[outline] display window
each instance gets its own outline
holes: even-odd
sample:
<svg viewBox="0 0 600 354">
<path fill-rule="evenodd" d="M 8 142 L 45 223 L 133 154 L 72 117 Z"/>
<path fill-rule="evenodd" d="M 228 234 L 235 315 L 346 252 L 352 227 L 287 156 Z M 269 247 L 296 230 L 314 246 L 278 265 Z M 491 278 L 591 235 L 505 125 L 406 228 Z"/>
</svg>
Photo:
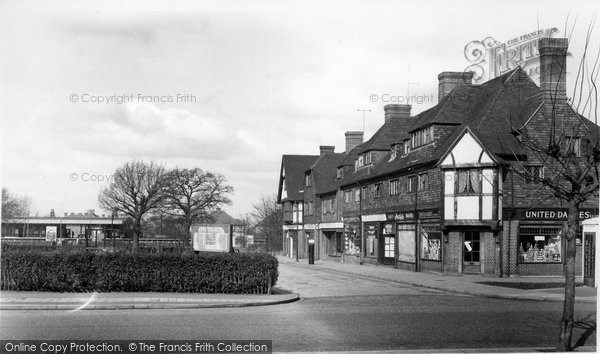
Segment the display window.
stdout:
<svg viewBox="0 0 600 354">
<path fill-rule="evenodd" d="M 411 224 L 397 224 L 398 250 L 398 261 L 409 262 L 414 263 L 416 260 L 415 249 L 416 245 L 415 234 L 415 226 L 412 222 Z"/>
<path fill-rule="evenodd" d="M 563 240 L 561 227 L 528 227 L 519 228 L 519 243 L 518 247 L 519 259 L 520 263 L 558 263 L 562 262 L 562 246 Z"/>
<path fill-rule="evenodd" d="M 439 226 L 427 226 L 423 225 L 421 229 L 421 258 L 425 260 L 430 260 L 441 261 L 441 244 L 442 234 L 440 230 Z"/>
<path fill-rule="evenodd" d="M 362 246 L 360 228 L 359 224 L 346 224 L 344 232 L 344 243 L 345 241 L 344 253 L 350 255 L 360 255 L 361 253 Z"/>
</svg>

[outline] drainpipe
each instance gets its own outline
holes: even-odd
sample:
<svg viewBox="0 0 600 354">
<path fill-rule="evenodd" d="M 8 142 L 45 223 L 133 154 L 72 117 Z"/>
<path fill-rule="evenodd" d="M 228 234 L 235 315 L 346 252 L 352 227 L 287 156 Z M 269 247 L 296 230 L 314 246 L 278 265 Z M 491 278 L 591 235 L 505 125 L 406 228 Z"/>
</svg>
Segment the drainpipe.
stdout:
<svg viewBox="0 0 600 354">
<path fill-rule="evenodd" d="M 418 272 L 420 271 L 420 238 L 419 227 L 418 204 L 418 172 L 415 175 L 415 200 L 414 205 L 415 227 L 415 235 L 416 239 L 415 246 L 415 271 Z"/>
</svg>

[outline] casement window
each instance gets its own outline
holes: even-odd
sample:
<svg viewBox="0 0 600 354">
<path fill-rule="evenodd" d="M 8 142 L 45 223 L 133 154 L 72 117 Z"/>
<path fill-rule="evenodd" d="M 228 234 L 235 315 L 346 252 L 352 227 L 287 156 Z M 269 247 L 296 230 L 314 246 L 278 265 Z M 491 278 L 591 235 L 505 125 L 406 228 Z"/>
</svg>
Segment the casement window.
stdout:
<svg viewBox="0 0 600 354">
<path fill-rule="evenodd" d="M 416 132 L 411 135 L 411 142 L 412 148 L 414 148 L 422 146 L 433 142 L 434 138 L 434 134 L 433 125 L 428 127 L 420 130 Z"/>
<path fill-rule="evenodd" d="M 363 200 L 366 200 L 368 197 L 368 188 L 367 186 L 363 186 L 361 189 L 361 196 Z"/>
<path fill-rule="evenodd" d="M 526 183 L 539 183 L 544 177 L 544 167 L 542 166 L 525 166 L 525 179 Z"/>
<path fill-rule="evenodd" d="M 408 176 L 407 181 L 407 192 L 414 192 L 416 189 L 416 176 L 412 175 L 414 176 Z"/>
<path fill-rule="evenodd" d="M 410 140 L 408 139 L 404 141 L 404 155 L 407 155 L 410 151 L 411 147 L 410 142 Z"/>
<path fill-rule="evenodd" d="M 344 202 L 347 204 L 351 202 L 352 196 L 352 192 L 350 190 L 346 190 L 345 192 L 344 190 Z"/>
<path fill-rule="evenodd" d="M 311 185 L 311 174 L 309 173 L 307 174 L 305 174 L 305 185 L 306 187 L 310 187 Z"/>
<path fill-rule="evenodd" d="M 383 183 L 377 183 L 373 185 L 373 194 L 374 198 L 378 198 L 382 196 L 383 192 Z"/>
<path fill-rule="evenodd" d="M 401 144 L 396 143 L 391 146 L 390 157 L 389 161 L 391 161 L 395 159 L 401 153 L 400 148 L 401 150 Z"/>
<path fill-rule="evenodd" d="M 481 190 L 481 170 L 477 169 L 463 169 L 458 171 L 458 175 L 457 182 L 455 185 L 456 191 L 455 195 L 468 195 L 479 194 Z"/>
<path fill-rule="evenodd" d="M 390 195 L 398 195 L 399 193 L 399 179 L 394 179 L 389 181 L 389 187 Z"/>
<path fill-rule="evenodd" d="M 372 162 L 372 151 L 366 151 L 368 152 L 364 153 L 364 161 L 365 165 L 373 163 Z"/>
<path fill-rule="evenodd" d="M 336 179 L 342 179 L 344 177 L 343 168 L 344 167 L 339 167 L 337 168 Z"/>
<path fill-rule="evenodd" d="M 567 154 L 572 153 L 573 153 L 575 157 L 581 157 L 581 138 L 577 137 L 567 137 L 566 142 L 566 150 Z"/>
<path fill-rule="evenodd" d="M 311 215 L 312 216 L 314 212 L 314 205 L 313 201 L 309 201 L 311 202 L 308 202 L 308 215 Z"/>
<path fill-rule="evenodd" d="M 357 189 L 354 189 L 354 200 L 358 202 L 359 201 L 361 200 L 361 192 L 359 188 L 355 188 Z"/>
<path fill-rule="evenodd" d="M 428 175 L 427 173 L 423 173 L 418 175 L 418 190 L 421 191 L 428 190 L 429 188 L 429 180 Z"/>
</svg>

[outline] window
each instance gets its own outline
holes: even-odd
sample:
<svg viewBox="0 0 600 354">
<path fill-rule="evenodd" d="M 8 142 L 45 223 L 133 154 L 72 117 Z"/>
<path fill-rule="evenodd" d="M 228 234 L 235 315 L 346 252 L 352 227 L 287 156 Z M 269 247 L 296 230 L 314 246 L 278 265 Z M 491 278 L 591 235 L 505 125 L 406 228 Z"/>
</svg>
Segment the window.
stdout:
<svg viewBox="0 0 600 354">
<path fill-rule="evenodd" d="M 343 167 L 339 167 L 337 168 L 336 179 L 342 179 L 344 175 Z"/>
<path fill-rule="evenodd" d="M 410 140 L 408 139 L 404 141 L 404 153 L 405 155 L 409 153 L 410 151 Z"/>
<path fill-rule="evenodd" d="M 314 211 L 314 205 L 313 201 L 309 201 L 311 202 L 308 202 L 308 215 L 313 215 Z"/>
<path fill-rule="evenodd" d="M 364 159 L 365 165 L 372 163 L 372 151 L 368 151 L 363 155 L 365 155 Z"/>
<path fill-rule="evenodd" d="M 429 188 L 429 184 L 428 175 L 427 173 L 423 173 L 418 175 L 418 190 L 421 191 L 428 190 Z"/>
<path fill-rule="evenodd" d="M 360 154 L 357 159 L 358 163 L 358 167 L 360 167 L 364 166 L 364 158 L 363 154 Z"/>
<path fill-rule="evenodd" d="M 558 263 L 562 262 L 561 253 L 562 255 L 562 236 L 560 227 L 520 227 L 519 234 L 518 259 L 520 263 Z"/>
<path fill-rule="evenodd" d="M 420 130 L 412 134 L 411 139 L 412 148 L 414 148 L 422 146 L 433 142 L 434 138 L 434 135 L 433 126 L 428 127 Z"/>
<path fill-rule="evenodd" d="M 344 192 L 344 201 L 346 204 L 351 202 L 351 191 L 347 190 L 345 191 Z"/>
<path fill-rule="evenodd" d="M 361 191 L 362 199 L 365 200 L 366 200 L 368 196 L 368 187 L 366 186 L 364 186 L 361 188 L 362 192 Z"/>
<path fill-rule="evenodd" d="M 423 225 L 421 229 L 421 239 L 422 237 L 421 246 L 422 244 L 421 253 L 421 258 L 427 260 L 434 260 L 438 261 L 441 260 L 441 232 L 439 226 L 427 226 Z"/>
<path fill-rule="evenodd" d="M 539 183 L 544 177 L 544 167 L 542 166 L 526 166 L 525 169 L 525 179 L 526 183 Z"/>
<path fill-rule="evenodd" d="M 401 146 L 400 145 L 402 144 L 394 143 L 391 147 L 390 158 L 389 162 L 390 161 L 394 160 L 400 153 Z"/>
<path fill-rule="evenodd" d="M 360 190 L 361 189 L 358 188 L 354 189 L 354 200 L 357 201 L 357 202 L 361 200 Z"/>
<path fill-rule="evenodd" d="M 455 195 L 466 195 L 479 194 L 481 190 L 481 171 L 478 169 L 464 169 L 458 171 L 458 177 L 457 182 L 455 185 L 456 191 Z"/>
<path fill-rule="evenodd" d="M 373 185 L 373 194 L 374 198 L 378 198 L 382 196 L 382 187 L 383 183 L 377 183 Z"/>
<path fill-rule="evenodd" d="M 311 174 L 309 173 L 307 174 L 305 174 L 305 185 L 306 187 L 310 187 L 311 185 Z"/>
<path fill-rule="evenodd" d="M 566 141 L 567 145 L 567 154 L 569 153 L 573 153 L 575 157 L 581 157 L 581 139 L 578 137 L 568 137 Z"/>
<path fill-rule="evenodd" d="M 394 179 L 389 181 L 389 187 L 390 195 L 398 195 L 399 193 L 399 179 Z"/>
<path fill-rule="evenodd" d="M 409 193 L 415 191 L 415 179 L 416 181 L 414 174 L 413 176 L 409 176 L 407 179 L 407 190 Z"/>
</svg>

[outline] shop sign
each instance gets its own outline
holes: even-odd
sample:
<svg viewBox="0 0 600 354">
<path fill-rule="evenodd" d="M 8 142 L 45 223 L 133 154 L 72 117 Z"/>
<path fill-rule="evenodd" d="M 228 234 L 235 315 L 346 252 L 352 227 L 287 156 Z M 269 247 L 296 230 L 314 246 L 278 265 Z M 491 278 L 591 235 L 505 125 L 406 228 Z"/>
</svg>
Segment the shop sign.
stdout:
<svg viewBox="0 0 600 354">
<path fill-rule="evenodd" d="M 363 218 L 363 222 L 383 221 L 384 221 L 388 220 L 387 219 L 385 214 L 375 214 L 371 215 L 364 215 Z"/>
<path fill-rule="evenodd" d="M 414 213 L 412 212 L 400 212 L 396 213 L 387 213 L 385 218 L 389 221 L 401 221 L 407 219 L 414 219 Z"/>
<path fill-rule="evenodd" d="M 360 222 L 360 217 L 356 216 L 353 216 L 349 217 L 343 217 L 342 219 L 344 223 L 356 223 Z"/>
<path fill-rule="evenodd" d="M 385 225 L 384 223 L 383 234 L 394 234 L 393 228 L 393 224 L 389 223 L 386 223 Z"/>
<path fill-rule="evenodd" d="M 521 219 L 525 220 L 555 220 L 566 221 L 568 218 L 568 209 L 534 209 L 532 210 L 528 210 L 522 211 Z M 587 219 L 594 217 L 598 215 L 598 210 L 585 209 L 580 211 L 579 217 L 581 221 Z"/>
</svg>

